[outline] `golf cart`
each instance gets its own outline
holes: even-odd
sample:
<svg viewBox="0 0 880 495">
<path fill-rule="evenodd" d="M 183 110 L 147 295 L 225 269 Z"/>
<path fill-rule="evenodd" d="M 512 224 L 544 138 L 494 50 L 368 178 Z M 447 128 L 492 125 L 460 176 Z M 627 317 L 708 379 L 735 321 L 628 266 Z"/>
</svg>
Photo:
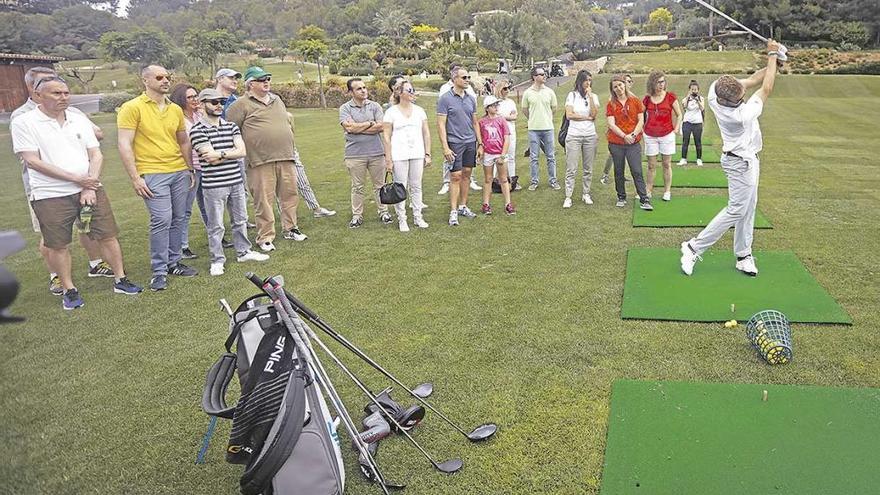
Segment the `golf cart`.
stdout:
<svg viewBox="0 0 880 495">
<path fill-rule="evenodd" d="M 557 59 L 551 61 L 551 67 L 549 73 L 549 77 L 562 77 L 566 75 L 564 67 L 562 61 Z"/>
</svg>

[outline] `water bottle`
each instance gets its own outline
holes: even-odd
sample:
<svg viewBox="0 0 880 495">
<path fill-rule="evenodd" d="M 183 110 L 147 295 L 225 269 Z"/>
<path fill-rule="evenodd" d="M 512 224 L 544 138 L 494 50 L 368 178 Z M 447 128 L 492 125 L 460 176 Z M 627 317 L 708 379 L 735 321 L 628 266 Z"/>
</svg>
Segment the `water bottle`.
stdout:
<svg viewBox="0 0 880 495">
<path fill-rule="evenodd" d="M 78 229 L 80 234 L 86 234 L 90 232 L 90 225 L 94 211 L 94 207 L 91 205 L 83 205 L 80 210 L 79 215 Z"/>
</svg>

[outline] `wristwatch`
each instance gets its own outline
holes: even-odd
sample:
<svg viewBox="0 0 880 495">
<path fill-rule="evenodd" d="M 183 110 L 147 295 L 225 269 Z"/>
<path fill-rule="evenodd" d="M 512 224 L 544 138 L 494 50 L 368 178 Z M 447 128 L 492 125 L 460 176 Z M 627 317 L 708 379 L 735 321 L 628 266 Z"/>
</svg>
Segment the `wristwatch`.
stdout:
<svg viewBox="0 0 880 495">
<path fill-rule="evenodd" d="M 225 159 L 226 157 L 226 151 L 221 151 L 220 155 L 221 159 Z"/>
</svg>

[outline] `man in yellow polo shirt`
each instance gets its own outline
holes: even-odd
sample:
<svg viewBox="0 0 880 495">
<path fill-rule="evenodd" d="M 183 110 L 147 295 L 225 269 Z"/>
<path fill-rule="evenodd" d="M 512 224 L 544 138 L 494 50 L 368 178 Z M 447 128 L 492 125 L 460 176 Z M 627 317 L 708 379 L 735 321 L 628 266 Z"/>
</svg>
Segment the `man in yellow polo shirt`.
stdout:
<svg viewBox="0 0 880 495">
<path fill-rule="evenodd" d="M 154 64 L 143 69 L 141 75 L 146 90 L 143 94 L 123 104 L 117 116 L 118 134 L 118 146 L 123 163 L 136 193 L 143 198 L 150 216 L 150 249 L 152 274 L 150 289 L 154 291 L 167 289 L 167 274 L 189 277 L 197 275 L 198 271 L 181 263 L 181 237 L 188 193 L 194 182 L 191 160 L 191 147 L 186 131 L 182 109 L 170 101 L 167 96 L 171 88 L 171 76 L 165 68 Z"/>
</svg>

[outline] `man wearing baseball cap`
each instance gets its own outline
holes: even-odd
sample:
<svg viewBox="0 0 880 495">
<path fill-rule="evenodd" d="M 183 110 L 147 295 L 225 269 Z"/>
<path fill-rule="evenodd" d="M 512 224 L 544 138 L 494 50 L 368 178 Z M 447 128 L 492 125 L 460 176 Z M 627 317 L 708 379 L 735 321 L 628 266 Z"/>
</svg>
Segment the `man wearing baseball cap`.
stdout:
<svg viewBox="0 0 880 495">
<path fill-rule="evenodd" d="M 225 118 L 226 112 L 231 104 L 237 100 L 236 92 L 239 80 L 242 78 L 242 74 L 230 68 L 221 68 L 216 73 L 214 78 L 215 82 L 215 89 L 221 93 L 226 100 L 226 102 L 223 107 L 223 118 Z"/>
</svg>

